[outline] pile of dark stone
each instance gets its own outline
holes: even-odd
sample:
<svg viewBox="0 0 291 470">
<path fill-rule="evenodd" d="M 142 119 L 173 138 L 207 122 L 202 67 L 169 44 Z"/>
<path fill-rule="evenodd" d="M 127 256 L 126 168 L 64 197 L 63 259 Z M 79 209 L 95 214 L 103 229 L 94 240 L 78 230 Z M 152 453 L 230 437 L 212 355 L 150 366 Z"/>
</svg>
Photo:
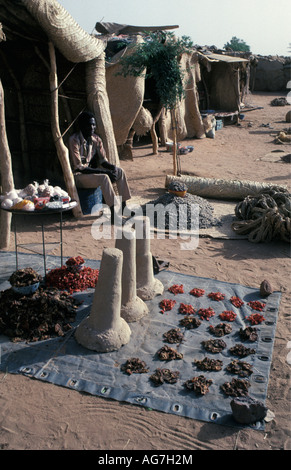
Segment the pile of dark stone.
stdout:
<svg viewBox="0 0 291 470">
<path fill-rule="evenodd" d="M 204 229 L 213 226 L 221 225 L 220 219 L 214 217 L 213 213 L 214 209 L 208 201 L 201 197 L 187 193 L 184 197 L 180 197 L 168 192 L 154 200 L 146 204 L 157 206 L 157 205 L 168 206 L 170 210 L 165 211 L 164 222 L 158 219 L 155 213 L 154 222 L 154 226 L 158 228 L 160 223 L 165 223 L 165 230 L 190 230 L 197 227 L 193 227 L 193 213 L 192 206 L 197 205 L 199 206 L 199 229 Z M 149 215 L 146 212 L 146 206 L 144 206 L 144 211 L 145 215 Z"/>
</svg>

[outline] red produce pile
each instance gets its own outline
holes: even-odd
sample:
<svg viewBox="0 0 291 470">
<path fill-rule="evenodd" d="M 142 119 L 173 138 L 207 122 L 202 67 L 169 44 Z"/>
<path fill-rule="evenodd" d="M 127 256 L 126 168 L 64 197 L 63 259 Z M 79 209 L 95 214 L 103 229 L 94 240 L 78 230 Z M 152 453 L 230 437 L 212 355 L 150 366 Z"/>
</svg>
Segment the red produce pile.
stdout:
<svg viewBox="0 0 291 470">
<path fill-rule="evenodd" d="M 89 288 L 94 288 L 97 284 L 99 273 L 99 269 L 93 269 L 89 267 L 85 267 L 79 272 L 74 273 L 68 270 L 66 266 L 62 266 L 61 268 L 57 268 L 52 270 L 47 273 L 46 278 L 46 285 L 49 287 L 55 287 L 61 290 L 65 290 L 72 294 L 73 292 L 77 292 L 85 290 Z"/>
</svg>

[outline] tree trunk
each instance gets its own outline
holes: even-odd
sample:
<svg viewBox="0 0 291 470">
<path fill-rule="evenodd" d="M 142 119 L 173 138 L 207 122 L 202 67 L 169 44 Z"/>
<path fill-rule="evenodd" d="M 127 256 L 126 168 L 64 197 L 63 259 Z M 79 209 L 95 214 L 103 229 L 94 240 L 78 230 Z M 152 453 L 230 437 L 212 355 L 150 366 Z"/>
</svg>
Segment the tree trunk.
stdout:
<svg viewBox="0 0 291 470">
<path fill-rule="evenodd" d="M 71 198 L 79 204 L 74 208 L 72 210 L 75 217 L 82 217 L 83 215 L 79 202 L 79 198 L 70 164 L 68 148 L 64 145 L 59 126 L 58 99 L 58 83 L 56 65 L 56 61 L 54 45 L 50 41 L 49 45 L 49 49 L 51 69 L 49 78 L 50 82 L 51 99 L 52 121 L 51 125 L 53 138 L 56 146 L 57 153 L 63 172 L 64 179 L 66 186 L 66 188 Z"/>
<path fill-rule="evenodd" d="M 4 92 L 1 80 L 0 78 L 0 169 L 2 192 L 5 193 L 10 191 L 14 189 L 14 183 L 12 169 L 11 155 L 6 134 L 5 115 Z M 0 213 L 0 249 L 7 249 L 9 245 L 10 240 L 11 226 L 11 222 L 12 214 L 1 210 Z"/>
</svg>

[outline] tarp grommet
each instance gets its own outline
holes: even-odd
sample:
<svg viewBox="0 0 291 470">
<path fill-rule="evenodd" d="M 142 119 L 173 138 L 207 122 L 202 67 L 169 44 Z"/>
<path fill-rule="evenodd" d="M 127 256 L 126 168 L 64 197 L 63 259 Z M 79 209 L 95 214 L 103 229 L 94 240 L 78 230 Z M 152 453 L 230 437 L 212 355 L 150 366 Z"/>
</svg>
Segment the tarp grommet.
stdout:
<svg viewBox="0 0 291 470">
<path fill-rule="evenodd" d="M 259 359 L 263 361 L 268 361 L 269 360 L 269 356 L 263 355 L 259 356 L 258 355 L 258 359 Z"/>
<path fill-rule="evenodd" d="M 147 402 L 147 398 L 145 397 L 136 397 L 135 399 L 138 403 L 145 404 Z"/>
<path fill-rule="evenodd" d="M 68 383 L 69 386 L 72 387 L 76 387 L 76 386 L 78 382 L 78 380 L 74 379 L 70 379 Z"/>
<path fill-rule="evenodd" d="M 172 411 L 179 413 L 182 411 L 182 406 L 180 404 L 174 403 L 172 406 Z"/>
<path fill-rule="evenodd" d="M 210 415 L 210 420 L 213 421 L 217 420 L 220 416 L 219 413 L 215 412 L 212 412 Z"/>
</svg>

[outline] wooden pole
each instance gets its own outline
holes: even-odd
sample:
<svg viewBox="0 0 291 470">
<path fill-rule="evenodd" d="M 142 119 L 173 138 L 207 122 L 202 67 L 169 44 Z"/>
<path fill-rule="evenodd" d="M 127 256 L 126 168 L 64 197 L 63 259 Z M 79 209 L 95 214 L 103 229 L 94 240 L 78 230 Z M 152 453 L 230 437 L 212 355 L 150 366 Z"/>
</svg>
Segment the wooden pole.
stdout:
<svg viewBox="0 0 291 470">
<path fill-rule="evenodd" d="M 177 131 L 176 127 L 175 110 L 171 108 L 172 131 L 173 129 L 173 175 L 176 176 L 177 174 L 177 135 L 176 131 Z"/>
<path fill-rule="evenodd" d="M 4 91 L 0 78 L 0 169 L 2 192 L 5 193 L 10 191 L 14 189 L 14 182 L 12 170 L 11 154 L 10 151 L 6 131 L 5 116 Z M 11 220 L 12 216 L 11 213 L 0 210 L 0 249 L 7 249 L 9 245 L 10 240 L 11 226 Z"/>
<path fill-rule="evenodd" d="M 74 217 L 83 217 L 78 194 L 75 184 L 74 177 L 71 168 L 69 157 L 69 152 L 63 141 L 59 125 L 58 98 L 58 83 L 56 62 L 55 49 L 53 44 L 49 42 L 50 67 L 51 66 L 49 79 L 50 83 L 51 99 L 51 104 L 52 118 L 51 125 L 53 138 L 56 146 L 57 153 L 63 172 L 64 179 L 66 186 L 66 188 L 71 198 L 79 204 L 72 209 Z"/>
</svg>

